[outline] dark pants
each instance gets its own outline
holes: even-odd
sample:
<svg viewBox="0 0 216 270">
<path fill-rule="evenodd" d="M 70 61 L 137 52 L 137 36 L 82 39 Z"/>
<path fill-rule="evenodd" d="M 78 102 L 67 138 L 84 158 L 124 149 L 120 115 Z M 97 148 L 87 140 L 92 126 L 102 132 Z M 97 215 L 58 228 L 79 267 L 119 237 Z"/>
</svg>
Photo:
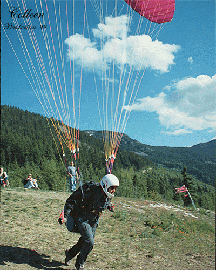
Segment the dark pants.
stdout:
<svg viewBox="0 0 216 270">
<path fill-rule="evenodd" d="M 76 219 L 77 226 L 79 229 L 81 236 L 78 241 L 76 245 L 75 245 L 69 250 L 68 255 L 70 259 L 71 259 L 77 255 L 79 253 L 78 257 L 77 258 L 77 263 L 81 265 L 82 264 L 84 264 L 88 255 L 91 251 L 93 248 L 94 242 L 94 238 L 96 230 L 98 226 L 98 220 L 95 222 L 91 222 L 88 220 L 84 220 L 83 222 L 83 219 L 79 218 L 80 219 Z"/>
</svg>

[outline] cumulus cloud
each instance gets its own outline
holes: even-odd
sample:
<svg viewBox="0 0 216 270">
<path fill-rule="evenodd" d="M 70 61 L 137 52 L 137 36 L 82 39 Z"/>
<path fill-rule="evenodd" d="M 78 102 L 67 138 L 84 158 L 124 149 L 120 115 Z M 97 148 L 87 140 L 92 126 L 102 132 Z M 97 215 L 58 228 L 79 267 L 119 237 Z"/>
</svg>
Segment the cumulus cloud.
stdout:
<svg viewBox="0 0 216 270">
<path fill-rule="evenodd" d="M 100 23 L 97 28 L 92 30 L 95 42 L 93 42 L 89 39 L 77 34 L 66 39 L 65 42 L 69 48 L 68 53 L 68 57 L 73 60 L 78 64 L 89 69 L 93 68 L 93 67 L 99 70 L 107 66 L 113 61 L 118 65 L 130 65 L 136 70 L 140 70 L 148 68 L 162 72 L 168 72 L 171 65 L 175 64 L 174 61 L 174 54 L 181 48 L 177 45 L 165 44 L 157 40 L 153 41 L 151 37 L 147 35 L 143 35 L 129 36 L 128 33 L 130 17 L 124 15 L 122 16 L 113 18 L 111 17 L 107 17 L 104 24 Z M 103 43 L 102 47 L 99 46 Z"/>
<path fill-rule="evenodd" d="M 124 15 L 117 17 L 106 17 L 105 20 L 105 24 L 100 23 L 98 24 L 98 28 L 92 30 L 93 32 L 94 37 L 100 38 L 100 39 L 105 37 L 108 38 L 118 38 L 125 39 L 127 36 L 128 29 L 128 25 L 130 20 L 128 16 Z"/>
<path fill-rule="evenodd" d="M 215 101 L 216 95 L 215 91 L 216 87 L 216 74 L 212 77 L 201 75 L 196 78 L 187 78 L 175 83 L 171 86 L 172 92 L 168 95 L 162 92 L 156 97 L 146 97 L 138 100 L 136 104 L 124 107 L 125 109 L 130 111 L 134 110 L 156 112 L 158 116 L 160 123 L 168 129 L 167 133 L 176 135 L 188 133 L 197 130 L 215 130 L 216 126 L 216 110 Z"/>
<path fill-rule="evenodd" d="M 180 111 L 187 112 L 189 115 L 199 117 L 197 116 L 201 116 L 210 117 L 211 113 L 215 111 L 215 102 L 216 76 L 210 77 L 206 75 L 201 75 L 196 78 L 187 78 L 175 83 L 171 86 L 174 90 L 173 95 L 170 100 L 175 106 L 177 106 Z"/>
<path fill-rule="evenodd" d="M 93 66 L 97 67 L 97 64 L 100 68 L 102 62 L 101 57 L 99 52 L 96 48 L 96 44 L 91 42 L 89 39 L 83 37 L 82 35 L 77 34 L 72 36 L 71 36 L 65 40 L 65 42 L 69 47 L 68 52 L 68 56 L 70 59 L 74 59 L 77 63 L 79 65 L 88 68 Z"/>
</svg>

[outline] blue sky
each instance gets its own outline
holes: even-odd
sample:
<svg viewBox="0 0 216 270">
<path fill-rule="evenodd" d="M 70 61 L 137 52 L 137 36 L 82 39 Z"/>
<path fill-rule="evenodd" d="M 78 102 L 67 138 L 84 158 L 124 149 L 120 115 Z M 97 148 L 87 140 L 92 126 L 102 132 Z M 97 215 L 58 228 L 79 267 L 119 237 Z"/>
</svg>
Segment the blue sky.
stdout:
<svg viewBox="0 0 216 270">
<path fill-rule="evenodd" d="M 174 17 L 171 22 L 161 25 L 151 23 L 144 18 L 140 21 L 140 15 L 132 10 L 123 0 L 117 0 L 118 6 L 114 9 L 116 1 L 109 1 L 108 7 L 103 0 L 103 8 L 96 5 L 99 1 L 87 1 L 86 12 L 83 0 L 75 0 L 73 9 L 73 1 L 67 1 L 67 16 L 66 14 L 66 1 L 56 1 L 55 11 L 52 0 L 42 1 L 42 8 L 39 1 L 25 1 L 26 7 L 32 14 L 31 21 L 25 20 L 18 14 L 23 14 L 22 1 L 2 1 L 1 62 L 1 104 L 15 106 L 21 109 L 60 119 L 83 130 L 91 130 L 112 129 L 122 131 L 142 143 L 155 146 L 168 146 L 183 147 L 209 141 L 215 138 L 215 92 L 216 86 L 215 63 L 215 1 L 176 1 Z M 23 29 L 31 23 L 33 30 Z M 44 13 L 44 16 L 34 17 L 35 13 Z M 20 10 L 16 7 L 19 2 Z M 17 25 L 18 31 L 13 27 Z M 10 7 L 10 13 L 7 2 Z"/>
</svg>

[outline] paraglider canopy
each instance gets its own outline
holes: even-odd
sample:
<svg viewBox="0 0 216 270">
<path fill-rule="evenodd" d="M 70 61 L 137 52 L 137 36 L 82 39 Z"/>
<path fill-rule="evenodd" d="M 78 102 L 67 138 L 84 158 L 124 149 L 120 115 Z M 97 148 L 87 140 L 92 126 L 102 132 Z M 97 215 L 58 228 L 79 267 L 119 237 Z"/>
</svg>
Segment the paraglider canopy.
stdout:
<svg viewBox="0 0 216 270">
<path fill-rule="evenodd" d="M 151 21 L 159 24 L 171 21 L 173 17 L 175 8 L 175 0 L 125 0 L 126 3 L 131 6 L 131 8 L 146 18 Z"/>
</svg>

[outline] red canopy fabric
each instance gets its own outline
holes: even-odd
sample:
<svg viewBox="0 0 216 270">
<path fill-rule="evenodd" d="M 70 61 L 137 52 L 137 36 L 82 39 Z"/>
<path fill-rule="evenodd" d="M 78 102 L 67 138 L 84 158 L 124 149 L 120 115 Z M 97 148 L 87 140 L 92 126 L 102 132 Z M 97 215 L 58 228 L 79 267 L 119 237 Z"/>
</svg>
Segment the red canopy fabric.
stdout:
<svg viewBox="0 0 216 270">
<path fill-rule="evenodd" d="M 126 3 L 131 6 L 131 8 L 137 12 L 142 16 L 153 22 L 160 24 L 161 23 L 170 22 L 172 19 L 174 14 L 175 6 L 175 0 L 125 0 Z"/>
</svg>

